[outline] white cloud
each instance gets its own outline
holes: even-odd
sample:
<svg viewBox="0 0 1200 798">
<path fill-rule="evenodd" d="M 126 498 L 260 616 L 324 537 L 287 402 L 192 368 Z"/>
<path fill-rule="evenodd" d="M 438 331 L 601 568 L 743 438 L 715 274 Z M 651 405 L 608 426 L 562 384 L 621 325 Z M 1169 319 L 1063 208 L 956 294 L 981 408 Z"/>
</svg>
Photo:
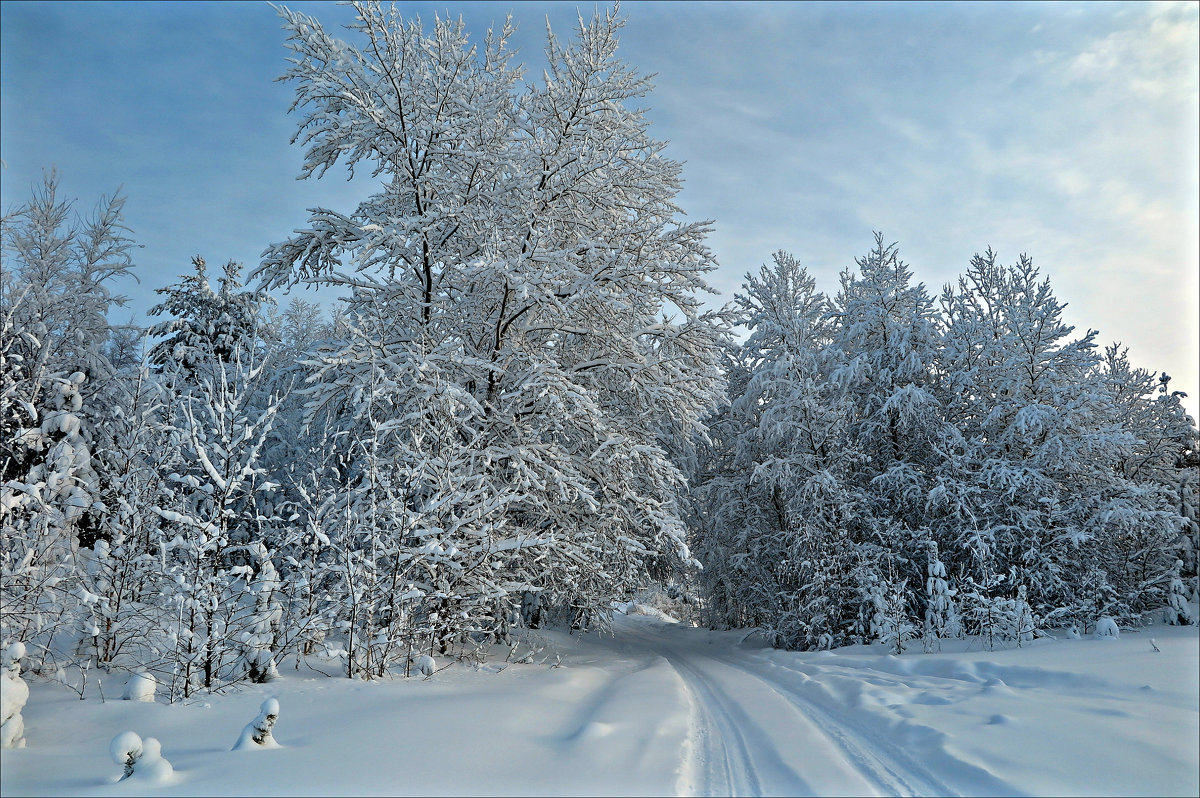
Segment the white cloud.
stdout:
<svg viewBox="0 0 1200 798">
<path fill-rule="evenodd" d="M 1108 90 L 1123 91 L 1150 97 L 1189 99 L 1195 96 L 1200 79 L 1196 44 L 1200 29 L 1200 6 L 1190 3 L 1148 4 L 1146 14 L 1132 27 L 1114 32 L 1093 42 L 1069 61 L 1067 73 L 1070 78 L 1082 81 L 1102 83 Z"/>
</svg>

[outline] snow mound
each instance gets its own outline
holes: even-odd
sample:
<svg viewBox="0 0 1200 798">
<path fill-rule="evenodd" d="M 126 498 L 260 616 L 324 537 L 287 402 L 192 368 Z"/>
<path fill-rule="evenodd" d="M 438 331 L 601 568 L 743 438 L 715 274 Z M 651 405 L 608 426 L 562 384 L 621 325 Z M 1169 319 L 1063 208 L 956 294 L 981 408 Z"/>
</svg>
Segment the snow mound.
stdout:
<svg viewBox="0 0 1200 798">
<path fill-rule="evenodd" d="M 126 683 L 122 697 L 125 700 L 148 702 L 154 702 L 157 683 L 155 677 L 147 672 L 140 672 L 132 675 Z"/>
</svg>

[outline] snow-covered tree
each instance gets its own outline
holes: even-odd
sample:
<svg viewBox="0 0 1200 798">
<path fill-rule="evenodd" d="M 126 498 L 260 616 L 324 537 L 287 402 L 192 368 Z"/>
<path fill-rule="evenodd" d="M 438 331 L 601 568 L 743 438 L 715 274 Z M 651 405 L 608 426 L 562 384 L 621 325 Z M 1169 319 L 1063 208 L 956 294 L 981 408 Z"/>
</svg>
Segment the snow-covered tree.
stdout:
<svg viewBox="0 0 1200 798">
<path fill-rule="evenodd" d="M 879 637 L 881 630 L 923 625 L 927 649 L 946 634 L 979 634 L 988 644 L 1029 641 L 1037 627 L 1063 620 L 1090 623 L 1103 614 L 1130 620 L 1162 606 L 1172 583 L 1171 562 L 1191 557 L 1195 498 L 1184 489 L 1196 481 L 1196 429 L 1166 380 L 1131 367 L 1119 346 L 1099 357 L 1092 332 L 1076 339 L 1062 319 L 1063 307 L 1027 257 L 1004 267 L 990 250 L 974 258 L 965 276 L 942 294 L 940 310 L 878 233 L 874 248 L 843 276 L 839 295 L 827 302 L 791 257 L 780 252 L 773 266 L 748 279 L 735 305 L 750 337 L 725 355 L 730 401 L 710 421 L 711 437 L 697 449 L 691 521 L 695 548 L 708 565 L 701 577 L 709 623 L 760 626 L 775 644 L 811 648 Z M 926 584 L 919 601 L 898 587 L 919 577 Z"/>
<path fill-rule="evenodd" d="M 938 345 L 935 304 L 922 283 L 913 285 L 911 268 L 899 258 L 896 244 L 885 244 L 882 234 L 876 232 L 874 249 L 857 260 L 857 273 L 847 270 L 841 276 L 841 289 L 831 308 L 837 326 L 832 344 L 839 361 L 830 378 L 840 391 L 839 404 L 845 414 L 848 438 L 865 459 L 854 471 L 876 517 L 876 535 L 891 526 L 898 530 L 919 531 L 925 524 L 925 503 L 944 439 L 949 435 L 936 394 L 933 365 Z"/>
<path fill-rule="evenodd" d="M 168 316 L 165 320 L 151 327 L 150 334 L 161 339 L 149 350 L 152 363 L 180 369 L 186 379 L 200 379 L 192 374 L 198 369 L 210 371 L 213 363 L 230 363 L 236 353 L 245 358 L 251 355 L 261 361 L 265 354 L 264 336 L 267 332 L 267 324 L 263 314 L 263 305 L 271 300 L 260 291 L 242 290 L 241 264 L 231 261 L 227 262 L 218 281 L 219 289 L 214 291 L 210 283 L 204 258 L 198 255 L 192 259 L 193 273 L 183 276 L 178 284 L 155 290 L 166 299 L 149 310 L 151 316 Z"/>
<path fill-rule="evenodd" d="M 849 575 L 857 558 L 854 546 L 863 527 L 854 492 L 844 481 L 856 462 L 856 449 L 845 446 L 844 427 L 828 377 L 831 327 L 826 297 L 816 292 L 814 281 L 793 257 L 781 251 L 756 275 L 747 275 L 744 291 L 735 298 L 736 319 L 752 332 L 737 354 L 729 358 L 730 403 L 712 421 L 703 470 L 695 474 L 696 550 L 707 566 L 700 576 L 708 590 L 710 623 L 761 626 L 775 643 L 791 647 L 827 647 L 845 642 L 853 591 Z"/>
<path fill-rule="evenodd" d="M 1139 606 L 1165 566 L 1152 553 L 1177 534 L 1178 524 L 1170 507 L 1148 489 L 1122 473 L 1121 462 L 1136 454 L 1138 441 L 1100 373 L 1100 358 L 1095 350 L 1095 330 L 1071 340 L 1073 329 L 1062 321 L 1063 307 L 1027 256 L 1006 268 L 990 252 L 976 256 L 956 291 L 948 290 L 942 299 L 946 315 L 945 343 L 939 365 L 948 376 L 945 402 L 964 442 L 944 462 L 940 477 L 947 487 L 935 498 L 954 511 L 942 519 L 960 521 L 955 547 L 959 551 L 988 550 L 990 566 L 998 574 L 1018 567 L 1035 613 L 1045 618 L 1079 612 L 1083 577 L 1091 563 L 1102 561 L 1107 580 Z M 977 582 L 986 580 L 982 572 L 972 572 Z"/>
<path fill-rule="evenodd" d="M 279 701 L 275 698 L 268 698 L 262 702 L 259 714 L 243 730 L 232 750 L 252 750 L 281 747 L 271 733 L 279 715 Z"/>
<path fill-rule="evenodd" d="M 1128 361 L 1128 351 L 1115 344 L 1106 349 L 1099 376 L 1112 400 L 1115 421 L 1135 439 L 1133 445 L 1120 451 L 1115 467 L 1126 486 L 1125 494 L 1136 512 L 1110 550 L 1122 556 L 1111 567 L 1111 577 L 1118 588 L 1137 596 L 1137 609 L 1147 609 L 1158 604 L 1169 584 L 1174 559 L 1182 560 L 1181 578 L 1195 578 L 1197 538 L 1196 507 L 1200 490 L 1200 463 L 1195 422 L 1181 406 L 1182 392 L 1170 391 L 1170 375 L 1134 368 Z"/>
<path fill-rule="evenodd" d="M 344 451 L 362 462 L 348 463 L 362 495 L 344 535 L 402 521 L 430 557 L 464 558 L 500 575 L 488 589 L 493 628 L 531 591 L 580 626 L 604 622 L 611 597 L 637 584 L 660 552 L 688 561 L 679 498 L 684 482 L 659 436 L 668 427 L 690 437 L 719 395 L 718 322 L 700 310 L 698 297 L 713 259 L 704 244 L 707 225 L 676 223 L 680 165 L 664 157 L 636 103 L 651 86 L 616 57 L 620 17 L 598 13 L 565 45 L 549 33 L 546 79 L 523 87 L 507 43 L 512 26 L 490 33 L 480 49 L 469 43 L 462 21 L 404 22 L 396 10 L 365 2 L 355 6 L 363 48 L 335 39 L 310 17 L 282 10 L 294 57 L 286 78 L 296 86 L 306 176 L 322 174 L 342 158 L 352 169 L 367 164 L 384 184 L 351 213 L 319 209 L 293 238 L 271 247 L 257 273 L 269 287 L 304 281 L 347 289 L 347 312 L 364 333 L 326 355 L 313 409 L 338 405 L 346 410 Z M 388 408 L 376 399 L 364 429 L 358 392 L 385 385 Z M 451 636 L 459 633 L 434 601 L 422 615 Z M 430 515 L 435 497 L 454 497 L 440 520 Z M 379 450 L 380 436 L 404 442 L 404 448 Z M 377 515 L 396 502 L 408 508 L 396 517 Z M 379 372 L 395 384 L 370 381 Z"/>
<path fill-rule="evenodd" d="M 169 490 L 162 505 L 152 509 L 169 531 L 162 556 L 171 579 L 176 645 L 168 659 L 170 694 L 188 696 L 198 687 L 210 688 L 249 675 L 257 667 L 268 667 L 261 655 L 261 645 L 247 639 L 264 633 L 264 617 L 272 616 L 271 590 L 255 579 L 270 569 L 259 546 L 262 525 L 270 521 L 257 510 L 258 493 L 273 490 L 274 484 L 264 479 L 260 459 L 279 404 L 279 396 L 263 397 L 257 386 L 264 373 L 264 365 L 235 349 L 228 364 L 219 360 L 208 369 L 196 371 L 200 382 L 175 401 L 173 422 L 183 463 L 182 471 L 168 475 Z"/>
<path fill-rule="evenodd" d="M 180 468 L 178 448 L 173 445 L 168 406 L 170 396 L 143 360 L 138 366 L 120 370 L 104 395 L 109 409 L 96 433 L 93 447 L 100 474 L 99 493 L 104 508 L 99 518 L 97 537 L 90 550 L 83 553 L 84 564 L 80 574 L 85 619 L 91 631 L 79 652 L 95 658 L 96 664 L 109 670 L 114 665 L 136 666 L 157 662 L 168 646 L 163 629 L 162 595 L 172 592 L 163 580 L 167 578 L 161 550 L 165 540 L 162 520 L 153 510 L 167 499 L 167 475 Z"/>
<path fill-rule="evenodd" d="M 1167 590 L 1167 598 L 1163 613 L 1164 622 L 1171 625 L 1189 625 L 1195 622 L 1189 603 L 1189 597 L 1180 574 L 1183 564 L 1182 560 L 1176 560 Z"/>
<path fill-rule="evenodd" d="M 71 202 L 58 199 L 58 175 L 49 172 L 31 200 L 0 220 L 0 428 L 0 631 L 3 637 L 28 643 L 33 667 L 39 667 L 56 635 L 65 648 L 78 633 L 80 545 L 91 545 L 103 510 L 92 448 L 95 423 L 100 413 L 94 396 L 106 386 L 113 370 L 104 352 L 111 333 L 106 314 L 125 300 L 110 291 L 111 282 L 130 273 L 132 246 L 122 217 L 123 197 L 103 198 L 90 218 L 79 218 Z"/>
<path fill-rule="evenodd" d="M 957 607 L 954 599 L 955 591 L 949 587 L 945 565 L 940 560 L 936 541 L 929 540 L 926 544 L 926 556 L 925 604 L 923 642 L 926 652 L 939 651 L 942 639 L 959 636 L 961 631 Z"/>
</svg>

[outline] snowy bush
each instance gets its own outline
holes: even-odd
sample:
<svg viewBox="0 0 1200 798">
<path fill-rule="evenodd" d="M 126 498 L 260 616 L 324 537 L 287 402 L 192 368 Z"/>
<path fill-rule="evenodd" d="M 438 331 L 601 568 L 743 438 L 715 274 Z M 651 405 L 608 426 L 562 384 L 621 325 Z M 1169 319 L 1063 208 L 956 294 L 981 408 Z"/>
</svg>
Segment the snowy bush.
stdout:
<svg viewBox="0 0 1200 798">
<path fill-rule="evenodd" d="M 18 641 L 8 646 L 3 652 L 3 668 L 0 672 L 0 748 L 23 748 L 25 744 L 22 710 L 29 697 L 29 688 L 20 676 L 21 666 L 20 660 L 25 654 L 25 646 Z"/>
<path fill-rule="evenodd" d="M 109 749 L 111 757 L 115 763 L 123 767 L 122 779 L 128 778 L 133 774 L 135 766 L 143 753 L 143 745 L 141 737 L 132 731 L 126 731 L 116 735 L 111 741 Z"/>
<path fill-rule="evenodd" d="M 1032 611 L 1027 599 L 1027 587 L 1023 584 L 1018 586 L 1017 596 L 1013 599 L 1009 608 L 1009 615 L 1012 624 L 1011 635 L 1016 641 L 1019 646 L 1026 642 L 1031 642 L 1034 638 L 1036 626 Z"/>
<path fill-rule="evenodd" d="M 1177 559 L 1172 571 L 1167 593 L 1167 601 L 1163 611 L 1163 621 L 1170 625 L 1189 625 L 1195 622 L 1188 601 L 1187 590 L 1180 575 L 1183 564 L 1182 560 Z"/>
<path fill-rule="evenodd" d="M 1120 635 L 1118 625 L 1114 619 L 1108 616 L 1099 618 L 1096 622 L 1094 635 L 1096 639 L 1117 639 Z"/>
<path fill-rule="evenodd" d="M 157 682 L 152 674 L 145 672 L 139 672 L 130 676 L 125 685 L 122 698 L 126 700 L 145 702 L 154 702 Z"/>
<path fill-rule="evenodd" d="M 926 605 L 923 641 L 926 653 L 940 650 L 942 638 L 955 637 L 960 634 L 960 624 L 957 614 L 957 608 L 953 600 L 956 591 L 949 588 L 945 566 L 939 558 L 937 542 L 929 540 L 926 545 L 927 556 L 925 594 Z"/>
<path fill-rule="evenodd" d="M 899 655 L 904 652 L 906 643 L 917 636 L 916 626 L 910 622 L 908 608 L 910 593 L 907 589 L 907 580 L 901 580 L 888 583 L 886 596 L 882 608 L 882 612 L 876 617 L 876 633 L 878 641 L 893 654 Z"/>
<path fill-rule="evenodd" d="M 280 747 L 271 732 L 279 714 L 279 704 L 277 699 L 269 698 L 262 702 L 258 716 L 245 726 L 238 740 L 232 750 L 251 750 Z"/>
<path fill-rule="evenodd" d="M 120 780 L 132 779 L 158 785 L 168 782 L 174 771 L 170 763 L 161 755 L 161 746 L 158 740 L 152 737 L 142 738 L 133 731 L 125 731 L 115 736 L 110 743 L 109 752 L 114 762 L 123 767 L 123 772 Z"/>
</svg>

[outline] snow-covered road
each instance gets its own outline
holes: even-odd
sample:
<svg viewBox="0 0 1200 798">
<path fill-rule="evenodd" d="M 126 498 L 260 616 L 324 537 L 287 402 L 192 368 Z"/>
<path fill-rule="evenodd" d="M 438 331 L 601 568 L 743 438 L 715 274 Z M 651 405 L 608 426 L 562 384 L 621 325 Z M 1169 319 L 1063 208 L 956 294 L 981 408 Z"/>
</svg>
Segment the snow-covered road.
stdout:
<svg viewBox="0 0 1200 798">
<path fill-rule="evenodd" d="M 269 685 L 247 686 L 180 706 L 79 698 L 62 687 L 34 682 L 25 713 L 28 749 L 3 752 L 0 792 L 7 795 L 448 795 L 1197 795 L 1200 789 L 1200 642 L 1197 629 L 1154 628 L 1113 640 L 1047 640 L 1019 649 L 983 653 L 960 641 L 959 650 L 894 657 L 864 646 L 819 653 L 782 652 L 743 643 L 744 632 L 710 632 L 634 614 L 616 617 L 615 637 L 541 632 L 532 639 L 540 648 L 527 664 L 504 664 L 502 655 L 479 668 L 454 664 L 429 679 L 362 683 L 283 668 L 284 678 Z M 113 783 L 120 771 L 107 757 L 108 740 L 125 729 L 156 737 L 177 773 L 169 784 Z M 245 752 L 228 750 L 265 696 L 277 696 L 282 709 L 275 733 L 281 749 Z M 115 674 L 104 688 L 108 696 L 121 693 Z"/>
<path fill-rule="evenodd" d="M 804 688 L 812 679 L 802 672 L 786 673 L 743 656 L 738 651 L 719 646 L 683 627 L 667 628 L 630 623 L 621 631 L 661 657 L 680 675 L 692 708 L 691 734 L 680 786 L 691 795 L 948 795 L 954 791 L 905 751 L 905 747 L 864 723 L 854 713 L 822 698 L 822 692 Z"/>
<path fill-rule="evenodd" d="M 862 648 L 812 654 L 799 654 L 734 645 L 731 636 L 630 617 L 620 625 L 619 637 L 662 657 L 678 675 L 691 705 L 690 735 L 679 785 L 680 793 L 702 795 L 881 795 L 1196 794 L 1200 784 L 1197 644 L 1195 630 L 1150 630 L 1125 640 L 1042 641 L 1020 650 L 888 656 Z M 1148 642 L 1151 634 L 1168 635 L 1174 658 L 1160 658 Z"/>
</svg>

